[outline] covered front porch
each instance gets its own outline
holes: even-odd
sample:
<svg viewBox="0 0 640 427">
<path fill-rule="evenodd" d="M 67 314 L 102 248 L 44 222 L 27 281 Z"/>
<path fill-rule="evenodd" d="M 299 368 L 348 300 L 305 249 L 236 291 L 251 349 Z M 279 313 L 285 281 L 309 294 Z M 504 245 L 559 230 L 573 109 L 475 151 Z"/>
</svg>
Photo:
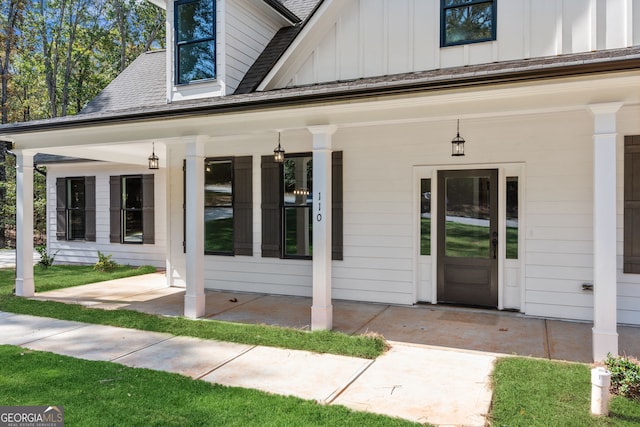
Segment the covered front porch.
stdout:
<svg viewBox="0 0 640 427">
<path fill-rule="evenodd" d="M 510 312 L 430 305 L 403 306 L 344 301 L 334 301 L 334 330 L 350 334 L 380 333 L 387 340 L 423 345 L 502 354 L 528 356 L 558 360 L 592 362 L 592 323 L 538 318 Z M 164 272 L 35 294 L 36 299 L 73 303 L 101 309 L 124 309 L 169 316 L 181 316 L 184 312 L 184 288 L 167 287 Z M 206 291 L 205 319 L 271 325 L 310 330 L 311 298 L 260 294 Z M 620 355 L 640 357 L 640 327 L 618 326 Z"/>
</svg>

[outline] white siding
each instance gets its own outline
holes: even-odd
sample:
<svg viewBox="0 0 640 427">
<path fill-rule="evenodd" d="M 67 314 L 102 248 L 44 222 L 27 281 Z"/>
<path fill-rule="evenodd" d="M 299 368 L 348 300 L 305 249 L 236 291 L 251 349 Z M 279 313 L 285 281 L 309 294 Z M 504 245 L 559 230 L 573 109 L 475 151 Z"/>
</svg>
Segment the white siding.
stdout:
<svg viewBox="0 0 640 427">
<path fill-rule="evenodd" d="M 49 254 L 56 254 L 55 263 L 74 264 L 92 264 L 98 261 L 97 255 L 98 251 L 106 255 L 112 255 L 113 260 L 120 264 L 137 266 L 144 265 L 152 265 L 159 268 L 165 268 L 166 226 L 166 220 L 165 209 L 166 201 L 164 188 L 165 178 L 162 170 L 155 171 L 154 190 L 155 244 L 112 244 L 109 240 L 110 221 L 109 216 L 110 195 L 109 180 L 110 175 L 143 174 L 152 173 L 151 171 L 129 166 L 100 163 L 87 163 L 83 164 L 47 165 L 47 220 L 48 230 L 47 239 Z M 56 178 L 61 177 L 76 177 L 79 176 L 96 176 L 96 242 L 80 241 L 58 241 L 56 237 Z"/>
<path fill-rule="evenodd" d="M 240 1 L 227 1 L 225 22 L 226 32 L 226 68 L 224 72 L 226 79 L 226 94 L 232 94 L 250 67 L 261 53 L 280 27 L 274 20 L 268 18 L 250 2 L 246 0 Z"/>
<path fill-rule="evenodd" d="M 620 48 L 640 44 L 640 0 L 511 0 L 497 2 L 497 41 L 440 48 L 440 0 L 353 0 L 339 3 L 340 10 L 332 22 L 322 21 L 314 31 L 319 41 L 312 45 L 306 45 L 295 53 L 306 60 L 294 60 L 298 64 L 282 74 L 269 86 L 280 87 L 385 75 L 434 69 L 591 51 L 599 49 Z"/>
</svg>

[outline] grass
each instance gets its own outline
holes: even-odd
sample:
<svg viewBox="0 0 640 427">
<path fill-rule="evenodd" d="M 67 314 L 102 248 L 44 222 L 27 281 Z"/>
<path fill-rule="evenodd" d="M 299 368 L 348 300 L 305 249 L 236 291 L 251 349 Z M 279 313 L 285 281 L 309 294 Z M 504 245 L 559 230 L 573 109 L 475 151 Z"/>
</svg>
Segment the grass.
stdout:
<svg viewBox="0 0 640 427">
<path fill-rule="evenodd" d="M 493 376 L 494 392 L 491 416 L 493 426 L 586 426 L 640 426 L 640 402 L 616 396 L 610 401 L 610 417 L 597 417 L 590 415 L 590 367 L 584 364 L 559 362 L 522 358 L 504 358 L 497 362 Z"/>
<path fill-rule="evenodd" d="M 210 320 L 206 321 L 188 319 L 180 317 L 166 317 L 126 310 L 109 310 L 93 309 L 77 305 L 48 301 L 37 301 L 12 296 L 14 269 L 0 269 L 0 311 L 48 317 L 60 319 L 166 333 L 177 335 L 254 345 L 261 345 L 310 351 L 320 353 L 328 353 L 372 359 L 383 353 L 386 348 L 386 342 L 380 337 L 364 336 L 351 336 L 337 332 L 323 331 L 307 332 L 295 329 L 261 325 L 251 325 Z M 112 279 L 120 275 L 140 273 L 138 269 L 127 272 L 118 270 L 112 273 L 101 273 L 96 277 L 86 267 L 72 266 L 54 266 L 44 270 L 36 267 L 33 274 L 37 291 L 54 289 L 99 281 Z"/>
<path fill-rule="evenodd" d="M 0 346 L 0 390 L 0 406 L 42 405 L 64 406 L 65 425 L 104 426 L 122 425 L 151 426 L 350 426 L 407 426 L 415 424 L 403 420 L 367 413 L 353 411 L 341 406 L 325 406 L 297 398 L 272 395 L 259 391 L 218 385 L 192 379 L 177 374 L 125 367 L 114 363 L 87 361 L 49 353 L 33 351 L 11 346 Z"/>
</svg>

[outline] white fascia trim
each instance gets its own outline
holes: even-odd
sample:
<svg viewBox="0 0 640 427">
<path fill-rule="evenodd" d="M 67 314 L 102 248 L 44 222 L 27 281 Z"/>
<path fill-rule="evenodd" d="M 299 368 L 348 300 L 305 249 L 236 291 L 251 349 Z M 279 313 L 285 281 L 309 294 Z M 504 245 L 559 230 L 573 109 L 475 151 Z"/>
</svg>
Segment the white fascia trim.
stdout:
<svg viewBox="0 0 640 427">
<path fill-rule="evenodd" d="M 336 3 L 334 0 L 325 0 L 320 7 L 312 17 L 300 34 L 298 34 L 294 40 L 260 84 L 255 91 L 264 91 L 268 84 L 272 82 L 278 72 L 292 56 L 303 41 L 314 28 L 319 21 L 321 21 L 326 12 Z"/>
</svg>

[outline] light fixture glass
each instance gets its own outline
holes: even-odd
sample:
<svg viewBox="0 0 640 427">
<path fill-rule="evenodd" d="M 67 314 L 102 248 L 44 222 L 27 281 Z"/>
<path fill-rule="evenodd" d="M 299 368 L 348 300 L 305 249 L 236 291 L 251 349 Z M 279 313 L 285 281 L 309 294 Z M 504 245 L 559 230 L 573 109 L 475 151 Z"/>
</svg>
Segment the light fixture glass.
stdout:
<svg viewBox="0 0 640 427">
<path fill-rule="evenodd" d="M 278 145 L 276 149 L 274 149 L 274 161 L 277 163 L 284 163 L 285 151 L 281 146 L 280 141 L 280 132 L 278 132 Z"/>
<path fill-rule="evenodd" d="M 155 153 L 155 149 L 154 142 L 152 142 L 152 154 L 148 159 L 148 168 L 152 170 L 160 169 L 159 168 L 159 159 L 157 155 Z"/>
<path fill-rule="evenodd" d="M 459 129 L 459 120 L 458 118 L 457 125 L 457 133 L 456 137 L 453 138 L 451 142 L 452 144 L 452 156 L 464 156 L 464 146 L 465 142 L 466 142 L 464 138 L 460 136 Z"/>
</svg>

